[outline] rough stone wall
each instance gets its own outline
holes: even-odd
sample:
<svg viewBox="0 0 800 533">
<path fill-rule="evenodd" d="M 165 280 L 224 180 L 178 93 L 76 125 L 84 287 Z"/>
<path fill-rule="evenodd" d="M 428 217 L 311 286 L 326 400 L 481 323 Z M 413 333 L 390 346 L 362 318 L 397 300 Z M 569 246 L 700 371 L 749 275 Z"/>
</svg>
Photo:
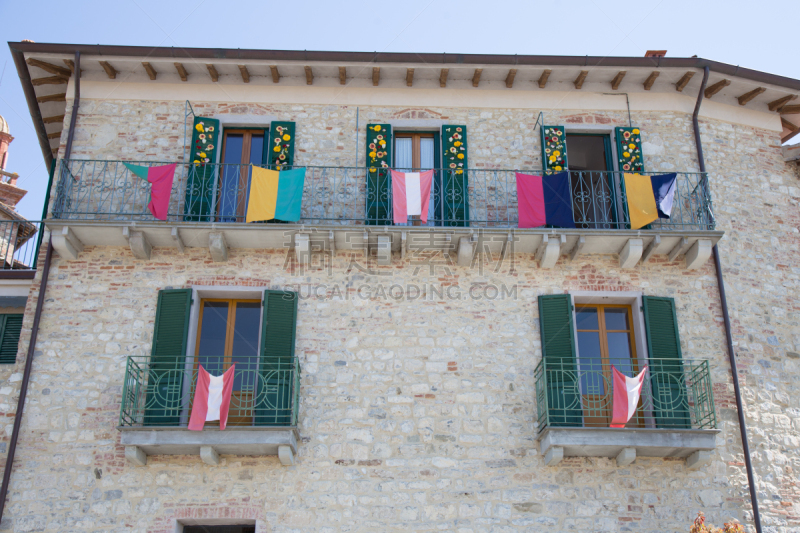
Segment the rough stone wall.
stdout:
<svg viewBox="0 0 800 533">
<path fill-rule="evenodd" d="M 156 249 L 150 262 L 135 261 L 127 248 L 89 248 L 77 262 L 54 260 L 9 502 L 1 528 L 11 531 L 105 531 L 172 532 L 174 518 L 240 513 L 259 520 L 259 531 L 525 531 L 685 531 L 695 512 L 702 509 L 715 524 L 733 517 L 748 521 L 749 500 L 713 262 L 692 273 L 658 255 L 645 266 L 621 272 L 614 256 L 593 256 L 560 262 L 553 271 L 540 271 L 529 256 L 516 256 L 516 271 L 484 272 L 450 266 L 450 274 L 404 265 L 373 269 L 388 277 L 347 270 L 350 254 L 338 253 L 331 272 L 291 270 L 282 252 L 232 250 L 228 264 L 212 264 L 205 250 Z M 471 283 L 518 285 L 518 299 L 458 302 L 301 300 L 297 349 L 303 369 L 300 428 L 303 441 L 297 466 L 285 468 L 274 458 L 224 457 L 221 467 L 206 466 L 196 457 L 153 457 L 146 468 L 126 464 L 116 429 L 126 354 L 149 354 L 157 292 L 160 288 L 210 284 L 280 287 L 302 285 L 388 282 L 458 284 L 464 293 Z M 606 459 L 570 459 L 552 469 L 544 466 L 535 441 L 533 371 L 541 356 L 536 295 L 569 290 L 629 290 L 676 298 L 684 357 L 710 359 L 720 433 L 711 465 L 697 472 L 686 471 L 683 461 L 640 458 L 625 469 Z M 705 119 L 701 124 L 718 226 L 727 233 L 720 246 L 764 525 L 782 533 L 800 529 L 800 490 L 797 485 L 800 408 L 797 391 L 800 372 L 800 329 L 797 322 L 799 198 L 797 173 L 782 162 L 777 134 Z M 181 150 L 155 136 L 155 129 L 182 142 L 183 103 L 85 102 L 81 106 L 75 152 L 79 158 L 179 159 Z M 362 122 L 425 116 L 469 125 L 471 165 L 487 168 L 537 168 L 540 160 L 534 114 L 512 110 L 398 109 L 361 107 Z M 329 106 L 230 106 L 196 103 L 197 114 L 262 113 L 298 122 L 297 164 L 350 164 L 355 110 Z M 697 170 L 690 117 L 676 113 L 633 113 L 633 123 L 643 129 L 645 164 L 657 170 Z M 38 287 L 36 280 L 29 299 L 17 368 L 0 370 L 3 413 L 12 415 Z M 546 124 L 627 123 L 626 114 L 564 112 L 547 112 Z M 6 436 L 13 419 L 6 417 Z"/>
</svg>

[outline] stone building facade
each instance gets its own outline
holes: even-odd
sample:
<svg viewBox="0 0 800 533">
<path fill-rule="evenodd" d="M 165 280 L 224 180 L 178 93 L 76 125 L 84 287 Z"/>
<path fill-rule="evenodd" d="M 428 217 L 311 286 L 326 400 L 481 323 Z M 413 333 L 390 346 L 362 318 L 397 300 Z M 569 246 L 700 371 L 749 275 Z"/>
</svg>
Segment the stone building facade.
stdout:
<svg viewBox="0 0 800 533">
<path fill-rule="evenodd" d="M 543 269 L 535 251 L 487 248 L 464 267 L 457 262 L 458 249 L 393 254 L 388 264 L 369 247 L 311 254 L 306 262 L 290 247 L 237 246 L 229 235 L 225 262 L 213 261 L 207 243 L 182 224 L 184 249 L 160 244 L 156 228 L 143 222 L 129 231 L 143 231 L 153 244 L 148 258 L 136 257 L 130 246 L 102 230 L 92 242 L 82 220 L 82 251 L 74 258 L 53 255 L 8 499 L 0 530 L 17 532 L 118 531 L 169 533 L 201 525 L 252 524 L 258 532 L 452 531 L 461 533 L 529 531 L 686 531 L 699 510 L 717 525 L 735 518 L 754 529 L 716 272 L 711 258 L 690 270 L 682 253 L 671 260 L 665 247 L 632 268 L 622 268 L 617 248 L 570 257 L 570 248 L 562 248 L 554 268 Z M 676 104 L 674 95 L 631 90 L 629 113 L 620 99 L 594 95 L 580 107 L 566 97 L 529 87 L 514 93 L 513 105 L 500 105 L 492 79 L 483 108 L 460 87 L 440 89 L 460 105 L 446 105 L 428 89 L 363 88 L 326 102 L 335 85 L 295 87 L 296 94 L 276 93 L 266 65 L 257 97 L 245 85 L 221 78 L 222 98 L 210 78 L 189 86 L 191 97 L 179 98 L 181 81 L 108 81 L 94 58 L 86 59 L 71 160 L 184 161 L 187 98 L 196 116 L 213 117 L 232 127 L 286 120 L 296 123 L 295 166 L 365 167 L 366 124 L 386 123 L 413 131 L 463 123 L 469 130 L 469 168 L 478 170 L 542 169 L 542 124 L 563 125 L 574 132 L 605 132 L 632 125 L 642 130 L 642 154 L 650 172 L 699 172 L 691 115 L 702 70 Z M 797 317 L 800 172 L 782 158 L 780 122 L 764 103 L 754 111 L 705 99 L 699 121 L 719 243 L 763 529 L 783 533 L 800 530 L 800 490 L 798 486 L 800 335 Z M 266 289 L 298 291 L 295 352 L 300 368 L 297 449 L 289 467 L 273 455 L 222 455 L 210 465 L 195 454 L 148 456 L 143 467 L 127 459 L 120 419 L 128 358 L 152 353 L 159 290 L 180 288 L 248 294 Z M 549 466 L 541 447 L 535 371 L 543 359 L 539 296 L 559 294 L 588 298 L 659 296 L 674 299 L 683 358 L 708 362 L 716 421 L 713 448 L 697 468 L 684 458 L 638 456 L 630 465 L 610 457 L 569 457 Z M 17 364 L 0 370 L 5 442 L 10 438 L 42 275 L 39 268 L 28 299 Z M 65 157 L 73 81 L 69 85 L 58 158 Z M 58 54 L 30 49 L 26 56 L 54 62 Z M 121 233 L 121 225 L 108 220 L 96 222 Z M 66 222 L 54 221 L 50 233 L 62 232 Z M 58 171 L 50 194 L 59 194 Z"/>
</svg>

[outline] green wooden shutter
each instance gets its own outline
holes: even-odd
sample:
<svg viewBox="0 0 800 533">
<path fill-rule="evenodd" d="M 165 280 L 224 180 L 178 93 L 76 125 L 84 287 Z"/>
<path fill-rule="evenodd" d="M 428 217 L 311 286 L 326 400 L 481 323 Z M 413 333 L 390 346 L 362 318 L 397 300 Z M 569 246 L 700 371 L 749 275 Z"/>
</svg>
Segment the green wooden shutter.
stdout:
<svg viewBox="0 0 800 533">
<path fill-rule="evenodd" d="M 298 294 L 290 291 L 268 290 L 264 291 L 258 387 L 256 405 L 255 425 L 293 425 L 296 407 L 293 403 L 295 389 L 299 384 L 299 377 L 295 371 L 294 350 L 295 346 Z"/>
<path fill-rule="evenodd" d="M 540 322 L 542 353 L 546 366 L 546 375 L 549 425 L 553 426 L 568 427 L 582 427 L 582 411 L 576 360 L 576 353 L 572 307 L 569 295 L 540 295 L 538 299 Z"/>
<path fill-rule="evenodd" d="M 561 126 L 552 126 L 542 125 L 541 130 L 542 162 L 542 169 L 546 174 L 550 174 L 568 170 L 568 162 L 565 127 Z"/>
<path fill-rule="evenodd" d="M 617 154 L 619 166 L 619 171 L 630 172 L 644 172 L 640 132 L 639 128 L 627 127 L 617 127 L 615 130 Z"/>
<path fill-rule="evenodd" d="M 0 316 L 0 364 L 15 364 L 18 351 L 19 340 L 21 332 L 23 319 L 23 314 L 5 314 Z"/>
<path fill-rule="evenodd" d="M 390 167 L 392 163 L 392 129 L 390 124 L 368 124 L 366 135 L 366 150 L 367 180 L 366 203 L 366 216 L 365 225 L 389 225 L 393 224 L 390 207 L 391 197 L 391 180 Z"/>
<path fill-rule="evenodd" d="M 675 304 L 673 298 L 643 296 L 643 308 L 649 357 L 649 368 L 653 399 L 653 407 L 657 428 L 691 428 L 691 420 L 688 402 L 687 387 L 683 365 Z"/>
<path fill-rule="evenodd" d="M 294 162 L 295 142 L 295 122 L 281 121 L 283 122 L 272 122 L 270 126 L 268 148 L 269 168 L 279 170 L 282 168 L 289 169 L 293 166 Z"/>
<path fill-rule="evenodd" d="M 444 171 L 444 194 L 442 199 L 444 206 L 444 226 L 469 227 L 468 178 L 468 148 L 467 127 L 463 125 L 442 125 L 442 139 Z"/>
<path fill-rule="evenodd" d="M 145 426 L 176 426 L 180 424 L 182 407 L 188 407 L 188 401 L 183 403 L 183 378 L 185 369 L 190 310 L 192 301 L 192 289 L 169 289 L 159 291 L 152 346 L 150 367 L 146 389 Z"/>
<path fill-rule="evenodd" d="M 216 164 L 218 152 L 221 144 L 222 136 L 219 120 L 205 117 L 195 117 L 193 128 L 193 133 L 189 156 L 189 163 L 184 211 L 184 221 L 211 221 L 214 184 L 218 168 Z"/>
</svg>

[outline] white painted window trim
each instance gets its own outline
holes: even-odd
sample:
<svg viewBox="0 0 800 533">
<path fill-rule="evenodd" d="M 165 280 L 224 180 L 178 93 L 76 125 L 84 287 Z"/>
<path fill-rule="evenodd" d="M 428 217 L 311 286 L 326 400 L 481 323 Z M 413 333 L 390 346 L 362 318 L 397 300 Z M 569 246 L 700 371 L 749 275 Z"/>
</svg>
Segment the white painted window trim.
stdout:
<svg viewBox="0 0 800 533">
<path fill-rule="evenodd" d="M 569 291 L 572 306 L 573 332 L 577 361 L 580 366 L 580 351 L 577 334 L 577 326 L 576 305 L 605 304 L 630 305 L 633 319 L 634 340 L 637 354 L 636 360 L 640 369 L 647 363 L 649 358 L 643 309 L 643 293 L 635 291 Z M 653 427 L 654 413 L 647 410 L 644 414 L 648 422 L 647 428 Z"/>
</svg>

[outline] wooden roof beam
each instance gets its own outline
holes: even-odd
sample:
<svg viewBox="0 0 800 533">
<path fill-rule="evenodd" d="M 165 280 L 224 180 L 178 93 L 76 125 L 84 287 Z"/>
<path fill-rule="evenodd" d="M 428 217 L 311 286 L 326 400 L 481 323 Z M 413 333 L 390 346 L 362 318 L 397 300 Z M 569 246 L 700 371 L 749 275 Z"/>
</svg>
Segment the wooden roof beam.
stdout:
<svg viewBox="0 0 800 533">
<path fill-rule="evenodd" d="M 763 87 L 759 87 L 742 95 L 737 98 L 739 105 L 743 106 L 767 90 Z"/>
<path fill-rule="evenodd" d="M 406 83 L 408 87 L 412 87 L 415 69 L 413 68 L 407 68 L 406 79 Z"/>
<path fill-rule="evenodd" d="M 483 69 L 477 68 L 476 68 L 472 79 L 472 83 L 473 87 L 478 87 L 479 85 Z"/>
<path fill-rule="evenodd" d="M 149 77 L 151 81 L 156 80 L 157 76 L 157 72 L 152 65 L 148 62 L 142 62 L 142 64 Z"/>
<path fill-rule="evenodd" d="M 53 77 L 37 78 L 31 80 L 32 85 L 37 86 L 43 85 L 64 84 L 68 83 L 68 79 L 61 76 L 51 76 Z"/>
<path fill-rule="evenodd" d="M 213 64 L 206 64 L 207 69 L 212 80 L 212 82 L 218 82 L 219 80 L 219 76 L 218 72 Z"/>
<path fill-rule="evenodd" d="M 248 70 L 246 65 L 238 65 L 242 79 L 244 83 L 249 83 L 250 81 L 250 74 Z"/>
<path fill-rule="evenodd" d="M 653 71 L 648 77 L 645 81 L 643 85 L 644 89 L 650 91 L 655 82 L 658 77 L 659 77 L 660 73 L 659 71 Z"/>
<path fill-rule="evenodd" d="M 538 81 L 538 86 L 543 89 L 545 88 L 552 70 L 549 69 L 545 69 L 540 76 L 539 80 Z"/>
<path fill-rule="evenodd" d="M 99 63 L 106 73 L 110 80 L 111 79 L 115 79 L 117 74 L 116 70 L 109 62 L 105 61 L 99 61 Z"/>
<path fill-rule="evenodd" d="M 800 130 L 800 126 L 798 126 L 793 123 L 782 117 L 781 118 L 781 122 L 783 126 L 784 127 L 788 129 L 794 133 Z"/>
<path fill-rule="evenodd" d="M 47 136 L 48 139 L 53 139 L 60 138 L 63 130 L 57 132 L 49 133 Z"/>
<path fill-rule="evenodd" d="M 280 74 L 276 65 L 271 65 L 270 68 L 271 73 L 273 81 L 273 83 L 279 83 L 280 79 Z"/>
<path fill-rule="evenodd" d="M 775 100 L 769 103 L 768 107 L 770 111 L 780 111 L 788 102 L 792 101 L 798 97 L 795 95 L 788 95 L 781 98 Z"/>
<path fill-rule="evenodd" d="M 37 97 L 37 102 L 41 103 L 57 101 L 66 101 L 66 93 L 59 93 L 43 96 Z"/>
<path fill-rule="evenodd" d="M 611 84 L 612 90 L 618 90 L 619 87 L 627 72 L 628 71 L 619 71 L 616 76 L 612 79 Z"/>
<path fill-rule="evenodd" d="M 340 66 L 339 69 L 339 74 L 340 84 L 342 85 L 346 85 L 346 67 Z"/>
<path fill-rule="evenodd" d="M 440 87 L 445 88 L 447 84 L 447 80 L 449 72 L 449 69 L 445 68 L 442 68 L 440 72 L 440 77 L 439 79 L 440 83 Z"/>
<path fill-rule="evenodd" d="M 185 68 L 182 63 L 176 62 L 175 61 L 174 65 L 179 75 L 181 80 L 184 82 L 188 81 L 188 74 Z"/>
<path fill-rule="evenodd" d="M 37 67 L 42 69 L 49 73 L 69 78 L 72 74 L 72 70 L 68 68 L 63 67 L 32 58 L 28 58 L 25 62 L 29 65 Z"/>
<path fill-rule="evenodd" d="M 584 70 L 582 70 L 578 76 L 574 81 L 574 85 L 577 90 L 580 90 L 588 75 L 588 71 Z"/>
<path fill-rule="evenodd" d="M 731 81 L 727 79 L 724 79 L 706 88 L 704 94 L 707 99 L 712 97 L 723 89 L 731 84 Z"/>
<path fill-rule="evenodd" d="M 373 86 L 378 86 L 380 81 L 380 67 L 373 67 L 372 78 Z"/>
<path fill-rule="evenodd" d="M 782 114 L 796 114 L 800 113 L 800 105 L 784 105 L 780 110 L 781 115 Z"/>
<path fill-rule="evenodd" d="M 687 71 L 678 81 L 675 85 L 678 92 L 682 92 L 683 90 L 688 84 L 696 72 L 692 71 Z"/>
<path fill-rule="evenodd" d="M 517 71 L 517 69 L 510 69 L 507 76 L 505 81 L 507 89 L 508 88 L 512 88 Z"/>
<path fill-rule="evenodd" d="M 313 83 L 313 77 L 314 79 L 312 68 L 309 66 L 305 66 L 304 68 L 306 79 L 307 85 L 312 85 Z"/>
<path fill-rule="evenodd" d="M 44 117 L 43 119 L 43 123 L 47 124 L 52 123 L 59 123 L 63 122 L 64 118 L 65 115 L 61 115 L 48 117 Z"/>
</svg>

